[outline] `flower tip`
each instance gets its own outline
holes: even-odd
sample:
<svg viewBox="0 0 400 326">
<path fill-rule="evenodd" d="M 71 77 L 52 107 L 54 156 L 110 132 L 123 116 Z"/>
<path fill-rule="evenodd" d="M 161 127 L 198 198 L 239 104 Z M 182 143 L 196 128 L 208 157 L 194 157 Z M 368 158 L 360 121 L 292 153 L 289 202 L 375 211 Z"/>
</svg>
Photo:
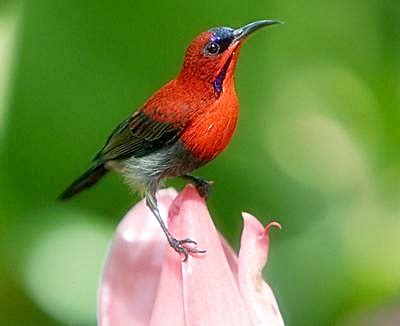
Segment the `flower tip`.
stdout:
<svg viewBox="0 0 400 326">
<path fill-rule="evenodd" d="M 265 233 L 268 233 L 271 228 L 274 227 L 280 230 L 282 229 L 282 227 L 280 223 L 275 221 L 273 221 L 269 223 L 265 228 Z"/>
<path fill-rule="evenodd" d="M 251 227 L 254 231 L 258 232 L 264 236 L 268 234 L 271 228 L 273 227 L 277 228 L 281 230 L 282 228 L 281 224 L 275 221 L 268 223 L 265 227 L 261 224 L 257 218 L 250 214 L 246 212 L 242 212 L 242 217 L 246 225 Z"/>
<path fill-rule="evenodd" d="M 203 199 L 198 192 L 196 188 L 193 184 L 189 183 L 184 187 L 184 188 L 182 192 L 185 196 L 193 197 L 197 199 Z"/>
<path fill-rule="evenodd" d="M 251 214 L 247 212 L 242 212 L 242 218 L 246 221 L 250 221 L 248 222 L 255 221 L 253 222 L 258 221 L 256 217 L 255 217 Z"/>
</svg>

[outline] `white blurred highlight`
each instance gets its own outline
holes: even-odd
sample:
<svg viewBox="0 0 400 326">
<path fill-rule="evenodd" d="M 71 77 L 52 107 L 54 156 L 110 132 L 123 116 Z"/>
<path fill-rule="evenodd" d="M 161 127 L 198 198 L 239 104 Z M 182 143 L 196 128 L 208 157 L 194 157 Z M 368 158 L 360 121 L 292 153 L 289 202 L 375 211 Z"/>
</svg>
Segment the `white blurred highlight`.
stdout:
<svg viewBox="0 0 400 326">
<path fill-rule="evenodd" d="M 370 91 L 360 78 L 345 69 L 328 65 L 324 65 L 297 71 L 277 82 L 275 94 L 271 104 L 267 104 L 270 108 L 266 114 L 266 131 L 265 138 L 268 151 L 281 169 L 291 177 L 304 184 L 312 186 L 324 192 L 335 193 L 365 185 L 370 183 L 370 168 L 366 163 L 375 160 L 376 150 L 380 143 L 381 127 L 378 123 L 378 104 Z"/>
<path fill-rule="evenodd" d="M 65 221 L 56 227 L 45 231 L 37 237 L 27 253 L 23 273 L 24 282 L 28 293 L 40 308 L 48 314 L 63 324 L 95 324 L 96 318 L 97 289 L 102 265 L 112 231 L 106 230 L 93 223 L 87 222 L 86 216 L 69 216 L 65 213 Z"/>
<path fill-rule="evenodd" d="M 340 191 L 361 183 L 366 177 L 366 166 L 361 153 L 354 142 L 343 127 L 332 119 L 319 114 L 300 114 L 296 117 L 281 117 L 277 119 L 268 131 L 267 141 L 272 156 L 283 170 L 289 175 L 300 182 L 317 187 L 321 190 L 330 191 Z"/>
<path fill-rule="evenodd" d="M 19 18 L 19 11 L 16 9 L 1 12 L 0 17 L 0 92 L 0 146 L 1 144 L 4 133 L 6 117 L 6 113 L 8 108 L 8 103 L 9 89 L 11 78 L 12 67 L 17 37 L 17 29 Z"/>
</svg>

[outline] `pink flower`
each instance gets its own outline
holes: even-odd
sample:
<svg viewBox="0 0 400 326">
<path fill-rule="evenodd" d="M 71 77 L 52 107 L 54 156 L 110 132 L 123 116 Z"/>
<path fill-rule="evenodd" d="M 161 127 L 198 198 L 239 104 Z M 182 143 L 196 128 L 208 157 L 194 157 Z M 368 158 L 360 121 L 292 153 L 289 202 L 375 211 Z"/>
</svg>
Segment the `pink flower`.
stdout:
<svg viewBox="0 0 400 326">
<path fill-rule="evenodd" d="M 261 273 L 267 259 L 269 243 L 269 230 L 271 226 L 281 227 L 278 223 L 272 222 L 264 228 L 256 218 L 243 212 L 244 227 L 241 240 L 241 247 L 238 257 L 215 228 L 203 199 L 192 186 L 187 186 L 179 196 L 174 189 L 161 190 L 158 195 L 159 207 L 164 218 L 168 215 L 168 226 L 171 233 L 177 238 L 190 238 L 196 240 L 200 249 L 206 249 L 208 253 L 195 256 L 190 256 L 186 262 L 169 247 L 162 231 L 143 200 L 131 209 L 119 225 L 104 268 L 103 277 L 100 287 L 98 315 L 100 326 L 117 325 L 172 325 L 176 326 L 187 325 L 193 326 L 202 325 L 212 326 L 235 325 L 268 325 L 272 326 L 284 324 L 272 290 L 263 280 Z"/>
</svg>

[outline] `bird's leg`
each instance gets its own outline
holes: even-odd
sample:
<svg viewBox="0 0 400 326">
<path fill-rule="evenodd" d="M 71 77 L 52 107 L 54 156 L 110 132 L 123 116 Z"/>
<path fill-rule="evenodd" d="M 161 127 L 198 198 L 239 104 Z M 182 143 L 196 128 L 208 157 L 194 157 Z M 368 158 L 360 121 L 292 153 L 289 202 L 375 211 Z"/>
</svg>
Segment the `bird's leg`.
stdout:
<svg viewBox="0 0 400 326">
<path fill-rule="evenodd" d="M 187 174 L 186 174 L 181 177 L 187 180 L 195 186 L 198 192 L 202 197 L 207 199 L 211 192 L 213 184 L 213 181 L 208 181 L 199 177 Z"/>
<path fill-rule="evenodd" d="M 204 253 L 207 251 L 188 247 L 185 247 L 184 244 L 192 244 L 197 245 L 196 242 L 188 238 L 182 240 L 178 240 L 173 237 L 168 230 L 162 219 L 159 211 L 157 205 L 157 201 L 154 193 L 150 192 L 146 192 L 146 203 L 149 208 L 152 212 L 156 218 L 160 225 L 167 238 L 169 245 L 178 253 L 184 255 L 184 263 L 187 259 L 190 252 L 196 254 L 200 253 Z"/>
</svg>

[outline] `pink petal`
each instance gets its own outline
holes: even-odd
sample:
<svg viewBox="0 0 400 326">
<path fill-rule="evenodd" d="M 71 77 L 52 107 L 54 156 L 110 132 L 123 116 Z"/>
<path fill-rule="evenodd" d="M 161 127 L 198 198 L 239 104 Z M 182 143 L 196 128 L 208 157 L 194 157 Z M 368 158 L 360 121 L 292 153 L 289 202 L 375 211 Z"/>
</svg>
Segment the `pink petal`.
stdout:
<svg viewBox="0 0 400 326">
<path fill-rule="evenodd" d="M 220 234 L 220 240 L 226 257 L 230 268 L 235 278 L 236 283 L 237 282 L 238 262 L 238 258 L 235 252 L 230 245 L 226 239 Z"/>
<path fill-rule="evenodd" d="M 149 323 L 161 272 L 161 268 L 164 258 L 166 239 L 158 223 L 146 205 L 143 199 L 133 208 L 126 215 L 119 225 L 112 244 L 104 267 L 102 281 L 100 287 L 98 316 L 100 325 L 106 326 L 111 325 L 148 325 Z M 159 207 L 162 216 L 166 219 L 167 213 L 171 203 L 177 194 L 173 188 L 159 191 L 158 197 Z"/>
<path fill-rule="evenodd" d="M 204 201 L 193 187 L 189 185 L 184 190 L 175 200 L 171 206 L 169 218 L 169 227 L 171 232 L 175 237 L 183 239 L 188 237 L 198 242 L 197 248 L 207 250 L 207 254 L 201 254 L 196 257 L 189 256 L 188 260 L 182 263 L 183 291 L 184 306 L 186 325 L 194 326 L 199 325 L 216 326 L 229 325 L 236 326 L 251 325 L 249 315 L 241 297 L 236 281 L 231 271 L 218 233 L 211 219 Z M 175 254 L 167 257 L 176 261 L 183 259 Z M 168 251 L 172 251 L 171 247 L 167 249 Z"/>
<path fill-rule="evenodd" d="M 178 254 L 171 250 L 167 250 L 165 254 L 165 261 L 163 265 L 161 276 L 152 315 L 150 326 L 170 325 L 177 326 L 184 326 L 185 322 L 183 300 L 181 261 Z"/>
<path fill-rule="evenodd" d="M 272 290 L 262 278 L 262 272 L 267 260 L 269 244 L 269 229 L 273 226 L 280 228 L 279 224 L 275 222 L 269 223 L 265 229 L 255 217 L 247 213 L 243 213 L 244 225 L 241 241 L 241 247 L 239 252 L 238 273 L 238 277 L 240 290 L 245 303 L 250 313 L 253 325 L 266 325 L 271 326 L 280 325 L 284 325 L 275 297 Z"/>
</svg>

